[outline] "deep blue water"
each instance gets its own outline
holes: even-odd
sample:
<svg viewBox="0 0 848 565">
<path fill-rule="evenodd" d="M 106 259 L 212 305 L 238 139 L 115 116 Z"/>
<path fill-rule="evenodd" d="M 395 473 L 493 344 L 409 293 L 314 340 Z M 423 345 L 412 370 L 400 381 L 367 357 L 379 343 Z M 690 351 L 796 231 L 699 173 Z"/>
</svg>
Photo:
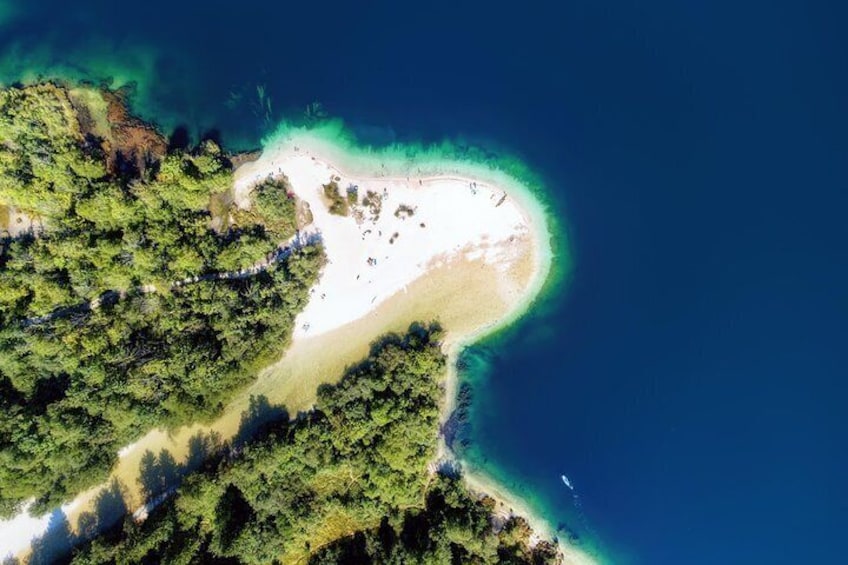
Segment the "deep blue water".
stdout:
<svg viewBox="0 0 848 565">
<path fill-rule="evenodd" d="M 558 288 L 550 312 L 528 316 L 508 337 L 469 352 L 488 367 L 483 380 L 474 378 L 470 455 L 543 500 L 552 519 L 565 523 L 614 559 L 648 563 L 841 563 L 848 515 L 848 383 L 848 40 L 843 32 L 848 10 L 836 2 L 629 1 L 360 3 L 202 2 L 197 8 L 162 0 L 135 3 L 32 0 L 26 3 L 0 2 L 0 49 L 7 78 L 10 59 L 28 57 L 28 65 L 69 64 L 78 69 L 135 68 L 140 85 L 137 108 L 170 127 L 183 120 L 194 133 L 216 126 L 231 145 L 254 145 L 263 131 L 263 114 L 254 110 L 258 83 L 272 99 L 272 123 L 316 100 L 374 140 L 431 140 L 459 136 L 507 147 L 545 177 L 557 212 L 565 218 L 574 261 L 569 283 Z M 567 473 L 581 501 L 578 510 L 558 477 Z"/>
</svg>

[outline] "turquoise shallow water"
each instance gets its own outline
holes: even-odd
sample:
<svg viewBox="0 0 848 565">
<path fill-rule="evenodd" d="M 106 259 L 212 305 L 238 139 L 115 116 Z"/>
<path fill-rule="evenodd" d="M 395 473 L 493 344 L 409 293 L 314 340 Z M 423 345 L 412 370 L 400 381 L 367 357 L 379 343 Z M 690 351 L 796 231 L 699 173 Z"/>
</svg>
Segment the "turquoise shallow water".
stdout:
<svg viewBox="0 0 848 565">
<path fill-rule="evenodd" d="M 618 2 L 359 4 L 321 5 L 214 1 L 192 6 L 158 0 L 132 6 L 99 0 L 75 2 L 72 10 L 57 0 L 23 2 L 0 2 L 0 74 L 8 81 L 41 70 L 135 83 L 135 108 L 170 129 L 183 123 L 195 137 L 215 128 L 229 147 L 252 147 L 283 118 L 301 115 L 316 99 L 368 142 L 439 141 L 447 135 L 517 156 L 544 178 L 553 213 L 563 220 L 573 267 L 564 282 L 550 290 L 547 308 L 535 310 L 508 332 L 467 351 L 465 375 L 473 391 L 465 455 L 531 499 L 547 516 L 617 563 L 758 563 L 841 562 L 840 538 L 848 519 L 846 390 L 848 326 L 848 201 L 846 40 L 841 28 L 846 8 L 829 2 Z M 576 490 L 566 490 L 560 475 L 567 474 Z"/>
</svg>

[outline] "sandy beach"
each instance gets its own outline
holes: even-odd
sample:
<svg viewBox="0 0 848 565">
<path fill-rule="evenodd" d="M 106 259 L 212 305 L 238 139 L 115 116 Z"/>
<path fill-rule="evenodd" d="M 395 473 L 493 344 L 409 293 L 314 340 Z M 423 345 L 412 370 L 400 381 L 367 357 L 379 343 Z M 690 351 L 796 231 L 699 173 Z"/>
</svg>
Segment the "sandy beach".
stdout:
<svg viewBox="0 0 848 565">
<path fill-rule="evenodd" d="M 531 248 L 536 239 L 529 215 L 501 188 L 473 178 L 441 176 L 408 177 L 355 175 L 343 170 L 309 145 L 309 139 L 297 138 L 263 153 L 257 161 L 243 165 L 236 171 L 235 200 L 245 208 L 250 206 L 250 189 L 259 181 L 270 176 L 286 175 L 296 196 L 308 204 L 314 221 L 304 231 L 320 234 L 329 261 L 306 309 L 300 314 L 294 335 L 295 340 L 319 335 L 360 319 L 428 272 L 455 259 L 481 260 L 504 275 L 491 281 L 503 302 L 511 304 L 520 302 L 527 289 L 508 272 Z M 322 186 L 334 181 L 342 195 L 357 194 L 348 216 L 331 214 Z M 366 198 L 370 206 L 362 204 Z"/>
<path fill-rule="evenodd" d="M 178 462 L 186 459 L 189 439 L 199 433 L 216 435 L 225 440 L 237 433 L 241 415 L 252 396 L 261 395 L 293 412 L 310 408 L 318 385 L 336 380 L 345 367 L 366 355 L 370 342 L 387 331 L 402 331 L 413 321 L 439 320 L 445 329 L 450 368 L 462 347 L 520 316 L 537 296 L 549 272 L 551 260 L 550 236 L 541 204 L 513 178 L 483 165 L 444 161 L 423 162 L 377 154 L 360 155 L 308 131 L 297 131 L 272 141 L 257 160 L 241 165 L 236 172 L 232 198 L 242 208 L 250 208 L 252 187 L 264 178 L 287 176 L 294 194 L 310 208 L 312 222 L 302 232 L 319 235 L 329 259 L 308 303 L 297 319 L 292 345 L 280 361 L 270 367 L 209 426 L 194 425 L 175 431 L 154 430 L 122 450 L 112 477 L 122 483 L 128 508 L 135 510 L 144 506 L 136 482 L 143 452 L 168 450 Z M 48 528 L 49 516 L 29 517 L 25 512 L 11 520 L 0 521 L 0 556 L 23 553 Z M 478 476 L 468 475 L 469 487 L 489 494 L 530 521 L 535 531 L 548 539 L 553 531 L 514 497 Z M 104 486 L 83 493 L 62 508 L 73 530 L 80 513 L 89 508 Z M 331 214 L 324 185 L 333 182 L 349 205 L 348 215 Z M 447 381 L 443 418 L 451 412 L 456 387 L 456 371 L 452 368 Z M 588 563 L 580 553 L 563 547 L 566 563 Z M 438 458 L 450 457 L 442 443 Z"/>
</svg>

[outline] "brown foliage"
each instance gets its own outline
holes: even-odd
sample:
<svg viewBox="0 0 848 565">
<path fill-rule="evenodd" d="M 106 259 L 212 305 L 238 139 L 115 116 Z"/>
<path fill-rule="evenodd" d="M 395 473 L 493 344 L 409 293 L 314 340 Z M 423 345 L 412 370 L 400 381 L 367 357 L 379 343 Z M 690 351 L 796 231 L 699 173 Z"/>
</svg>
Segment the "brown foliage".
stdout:
<svg viewBox="0 0 848 565">
<path fill-rule="evenodd" d="M 111 127 L 110 138 L 104 141 L 104 149 L 108 156 L 107 167 L 110 173 L 115 173 L 121 159 L 134 164 L 137 170 L 142 173 L 152 164 L 162 159 L 166 153 L 168 148 L 167 140 L 151 126 L 143 122 L 129 113 L 123 94 L 119 92 L 104 91 L 103 95 L 108 104 L 108 121 Z"/>
</svg>

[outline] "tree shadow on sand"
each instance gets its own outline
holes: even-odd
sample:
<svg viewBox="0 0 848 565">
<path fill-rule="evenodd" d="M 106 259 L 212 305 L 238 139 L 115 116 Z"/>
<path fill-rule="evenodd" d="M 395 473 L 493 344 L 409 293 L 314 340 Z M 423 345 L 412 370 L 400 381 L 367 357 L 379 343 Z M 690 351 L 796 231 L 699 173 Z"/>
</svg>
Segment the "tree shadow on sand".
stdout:
<svg viewBox="0 0 848 565">
<path fill-rule="evenodd" d="M 32 544 L 32 553 L 28 562 L 33 565 L 39 565 L 52 563 L 70 552 L 77 539 L 71 528 L 66 514 L 60 509 L 55 509 L 52 514 L 46 530 L 43 536 L 35 540 Z"/>
<path fill-rule="evenodd" d="M 119 481 L 114 478 L 105 489 L 100 492 L 95 500 L 93 511 L 83 512 L 77 522 L 77 535 L 80 540 L 86 540 L 107 529 L 125 516 L 129 512 L 125 501 L 127 488 Z"/>
<path fill-rule="evenodd" d="M 144 500 L 148 502 L 164 494 L 171 492 L 177 488 L 187 474 L 206 466 L 214 466 L 222 452 L 224 446 L 218 433 L 214 432 L 208 433 L 198 432 L 189 439 L 187 456 L 185 461 L 181 463 L 177 462 L 174 456 L 166 449 L 161 450 L 158 455 L 147 449 L 141 459 L 138 481 Z"/>
<path fill-rule="evenodd" d="M 77 521 L 77 533 L 73 532 L 67 516 L 63 510 L 57 509 L 52 513 L 45 534 L 34 540 L 31 546 L 32 552 L 27 562 L 34 565 L 48 564 L 64 561 L 76 545 L 111 527 L 125 516 L 128 510 L 125 501 L 126 488 L 116 478 L 95 497 L 92 510 L 81 514 Z M 17 561 L 6 561 L 4 563 Z"/>
<path fill-rule="evenodd" d="M 148 449 L 141 458 L 138 481 L 145 502 L 161 494 L 174 487 L 183 474 L 182 466 L 178 463 L 168 450 L 162 449 L 158 456 Z"/>
<path fill-rule="evenodd" d="M 187 458 L 183 466 L 185 472 L 192 472 L 205 466 L 214 464 L 217 457 L 222 451 L 224 446 L 220 436 L 217 432 L 211 432 L 207 434 L 200 432 L 191 437 L 189 441 L 189 450 Z"/>
<path fill-rule="evenodd" d="M 238 449 L 250 440 L 263 437 L 271 433 L 284 433 L 291 419 L 288 412 L 282 405 L 272 405 L 266 396 L 262 395 L 256 396 L 251 395 L 248 409 L 242 413 L 239 428 L 232 441 L 233 448 Z"/>
<path fill-rule="evenodd" d="M 219 434 L 199 432 L 190 438 L 188 453 L 185 462 L 179 463 L 169 450 L 163 449 L 157 454 L 149 450 L 143 454 L 139 470 L 138 483 L 146 504 L 146 510 L 150 511 L 174 492 L 186 475 L 194 471 L 213 469 L 225 457 L 232 456 L 248 441 L 274 433 L 285 434 L 290 422 L 289 414 L 284 407 L 271 404 L 266 396 L 251 396 L 247 409 L 242 414 L 238 431 L 229 444 L 222 441 Z M 32 543 L 32 554 L 27 562 L 36 565 L 66 561 L 74 547 L 115 526 L 132 511 L 127 504 L 127 489 L 119 480 L 113 479 L 95 498 L 92 510 L 79 515 L 75 534 L 65 512 L 57 508 L 51 515 L 48 527 L 43 535 Z M 11 557 L 2 561 L 3 565 L 20 563 L 16 558 Z"/>
</svg>

